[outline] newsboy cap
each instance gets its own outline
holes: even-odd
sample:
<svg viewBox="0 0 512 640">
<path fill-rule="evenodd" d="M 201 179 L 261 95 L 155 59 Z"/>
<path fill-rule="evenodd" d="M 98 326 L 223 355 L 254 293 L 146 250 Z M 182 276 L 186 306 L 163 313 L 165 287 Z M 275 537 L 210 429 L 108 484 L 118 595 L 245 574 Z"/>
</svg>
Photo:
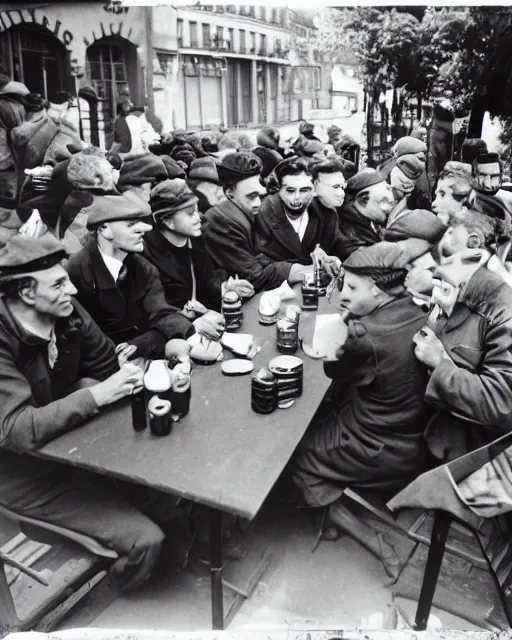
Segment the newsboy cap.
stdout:
<svg viewBox="0 0 512 640">
<path fill-rule="evenodd" d="M 418 179 L 422 174 L 425 168 L 425 163 L 421 161 L 418 157 L 412 154 L 406 154 L 397 159 L 396 165 L 402 172 L 406 177 L 412 180 Z"/>
<path fill-rule="evenodd" d="M 198 199 L 190 189 L 184 180 L 180 179 L 166 180 L 155 186 L 151 192 L 150 199 L 150 203 L 153 219 L 155 222 L 176 213 L 197 203 Z"/>
<path fill-rule="evenodd" d="M 122 164 L 117 185 L 118 189 L 122 191 L 127 189 L 131 186 L 140 186 L 145 183 L 151 183 L 158 180 L 165 180 L 169 176 L 165 165 L 161 158 L 149 152 L 142 155 L 127 158 Z"/>
<path fill-rule="evenodd" d="M 349 195 L 356 195 L 362 190 L 385 181 L 384 176 L 374 169 L 370 168 L 366 168 L 357 173 L 347 181 L 345 192 Z"/>
<path fill-rule="evenodd" d="M 194 180 L 208 182 L 215 184 L 219 184 L 219 178 L 217 168 L 217 164 L 212 157 L 208 156 L 208 157 L 197 158 L 193 160 L 190 166 L 188 176 L 189 179 Z"/>
<path fill-rule="evenodd" d="M 92 203 L 81 210 L 87 215 L 87 229 L 93 229 L 105 223 L 120 220 L 139 220 L 151 217 L 151 210 L 149 206 L 137 196 L 129 192 L 126 192 L 121 195 L 94 195 Z"/>
<path fill-rule="evenodd" d="M 56 265 L 68 255 L 63 245 L 49 232 L 39 237 L 27 237 L 19 234 L 12 236 L 5 246 L 0 249 L 0 281 L 4 282 L 31 273 L 48 269 Z"/>
</svg>

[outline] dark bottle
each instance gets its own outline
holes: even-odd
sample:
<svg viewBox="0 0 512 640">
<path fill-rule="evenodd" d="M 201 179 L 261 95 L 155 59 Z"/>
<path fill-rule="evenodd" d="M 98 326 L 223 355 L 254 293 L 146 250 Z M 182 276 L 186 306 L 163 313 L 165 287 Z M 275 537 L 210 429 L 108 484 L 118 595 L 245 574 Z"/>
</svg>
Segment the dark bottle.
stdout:
<svg viewBox="0 0 512 640">
<path fill-rule="evenodd" d="M 302 299 L 302 304 L 301 306 L 303 310 L 318 310 L 318 300 L 319 296 L 317 287 L 315 286 L 314 282 L 309 281 L 305 278 L 303 283 L 301 287 Z"/>
<path fill-rule="evenodd" d="M 291 320 L 289 318 L 283 317 L 278 320 L 276 327 L 276 346 L 279 352 L 286 355 L 293 355 L 297 350 L 299 346 L 298 323 Z"/>
<path fill-rule="evenodd" d="M 146 429 L 147 425 L 147 413 L 145 393 L 144 388 L 136 393 L 132 393 L 131 401 L 132 424 L 135 431 L 142 431 Z"/>
<path fill-rule="evenodd" d="M 275 411 L 278 405 L 278 387 L 277 380 L 267 369 L 263 368 L 255 374 L 252 379 L 251 390 L 251 406 L 253 411 L 260 414 L 269 414 Z"/>
<path fill-rule="evenodd" d="M 150 429 L 152 434 L 158 436 L 165 436 L 170 434 L 172 427 L 173 420 L 171 414 L 171 402 L 167 400 L 161 399 L 158 395 L 154 395 L 148 403 L 148 407 L 150 419 Z"/>
</svg>

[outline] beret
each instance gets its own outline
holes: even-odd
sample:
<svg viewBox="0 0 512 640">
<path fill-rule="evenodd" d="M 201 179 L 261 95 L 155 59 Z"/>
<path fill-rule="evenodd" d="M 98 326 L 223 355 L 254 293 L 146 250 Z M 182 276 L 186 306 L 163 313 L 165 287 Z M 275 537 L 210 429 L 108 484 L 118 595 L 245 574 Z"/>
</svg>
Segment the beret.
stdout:
<svg viewBox="0 0 512 640">
<path fill-rule="evenodd" d="M 362 274 L 367 269 L 398 270 L 405 269 L 407 265 L 407 256 L 398 245 L 390 242 L 380 242 L 368 247 L 361 247 L 351 254 L 343 264 L 343 267 L 347 270 Z"/>
<path fill-rule="evenodd" d="M 395 155 L 398 157 L 408 154 L 427 153 L 427 145 L 423 141 L 411 136 L 404 136 L 397 141 L 395 145 Z"/>
<path fill-rule="evenodd" d="M 145 183 L 150 183 L 159 180 L 163 180 L 167 179 L 168 175 L 165 165 L 161 158 L 149 152 L 141 155 L 125 159 L 121 167 L 119 179 L 117 185 L 121 189 L 125 190 L 130 186 L 140 186 Z"/>
<path fill-rule="evenodd" d="M 227 153 L 217 167 L 220 184 L 235 184 L 251 177 L 259 175 L 262 168 L 261 160 L 251 152 L 247 151 Z"/>
<path fill-rule="evenodd" d="M 402 172 L 405 176 L 412 180 L 415 180 L 419 178 L 423 172 L 425 168 L 425 163 L 420 160 L 419 158 L 412 154 L 407 154 L 400 156 L 397 160 L 396 165 Z"/>
<path fill-rule="evenodd" d="M 217 164 L 211 156 L 198 158 L 192 161 L 189 169 L 188 178 L 192 180 L 210 182 L 215 184 L 219 184 L 219 178 L 217 168 Z"/>
<path fill-rule="evenodd" d="M 352 176 L 347 182 L 345 192 L 350 195 L 356 195 L 362 190 L 385 181 L 385 179 L 376 169 L 366 168 Z"/>
<path fill-rule="evenodd" d="M 126 192 L 121 195 L 93 195 L 92 203 L 81 210 L 87 215 L 87 228 L 90 229 L 97 227 L 107 222 L 122 220 L 140 220 L 148 217 L 152 214 L 150 207 L 133 193 Z"/>
<path fill-rule="evenodd" d="M 190 189 L 184 180 L 180 179 L 165 180 L 154 187 L 150 195 L 150 204 L 154 222 L 155 221 L 176 213 L 198 202 L 198 199 Z"/>
<path fill-rule="evenodd" d="M 13 277 L 47 269 L 57 264 L 68 255 L 63 245 L 49 232 L 39 237 L 28 237 L 18 234 L 13 236 L 0 251 L 0 279 L 5 281 Z"/>
</svg>

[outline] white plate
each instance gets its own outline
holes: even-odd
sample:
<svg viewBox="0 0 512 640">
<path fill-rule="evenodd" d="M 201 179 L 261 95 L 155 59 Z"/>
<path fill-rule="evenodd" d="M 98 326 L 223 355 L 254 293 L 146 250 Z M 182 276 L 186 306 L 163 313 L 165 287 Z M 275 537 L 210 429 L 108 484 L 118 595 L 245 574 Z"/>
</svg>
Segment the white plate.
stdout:
<svg viewBox="0 0 512 640">
<path fill-rule="evenodd" d="M 237 359 L 234 359 L 223 362 L 221 365 L 221 369 L 223 374 L 229 376 L 244 375 L 249 373 L 253 371 L 254 367 L 254 363 L 249 360 Z"/>
</svg>

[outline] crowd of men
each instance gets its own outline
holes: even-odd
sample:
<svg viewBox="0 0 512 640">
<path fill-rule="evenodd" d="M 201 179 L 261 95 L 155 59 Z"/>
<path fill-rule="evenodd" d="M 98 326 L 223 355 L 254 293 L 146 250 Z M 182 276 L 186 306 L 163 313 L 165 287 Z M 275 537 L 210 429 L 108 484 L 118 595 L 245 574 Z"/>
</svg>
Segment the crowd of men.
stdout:
<svg viewBox="0 0 512 640">
<path fill-rule="evenodd" d="M 346 487 L 370 489 L 389 499 L 425 471 L 490 442 L 512 426 L 512 283 L 507 261 L 511 240 L 511 203 L 502 186 L 503 168 L 499 157 L 473 143 L 466 145 L 467 162 L 448 161 L 433 186 L 427 177 L 425 143 L 416 135 L 402 137 L 381 169 L 359 168 L 344 156 L 348 141 L 337 127 L 329 128 L 330 143 L 321 143 L 310 123 L 301 123 L 297 140 L 282 145 L 278 130 L 264 126 L 253 149 L 250 140 L 226 133 L 218 138 L 176 131 L 170 140 L 159 140 L 136 105 L 120 105 L 114 143 L 107 154 L 82 142 L 77 130 L 65 123 L 66 99 L 58 116 L 20 84 L 0 76 L 0 125 L 3 135 L 1 185 L 9 184 L 9 176 L 31 175 L 4 197 L 4 221 L 20 220 L 0 252 L 0 503 L 13 511 L 89 535 L 119 553 L 110 576 L 123 589 L 144 583 L 160 561 L 162 548 L 175 542 L 177 510 L 184 508 L 165 496 L 72 470 L 29 455 L 50 440 L 81 425 L 113 403 L 137 390 L 142 382 L 141 360 L 166 358 L 189 353 L 188 337 L 197 334 L 219 341 L 225 327 L 220 308 L 222 294 L 232 289 L 243 299 L 312 276 L 313 262 L 336 281 L 349 332 L 345 343 L 333 344 L 324 371 L 334 381 L 288 469 L 304 505 L 327 508 L 330 525 L 357 536 L 395 576 L 398 560 L 383 537 L 366 528 L 350 511 L 342 495 Z M 466 500 L 478 511 L 479 501 L 465 492 Z"/>
</svg>

